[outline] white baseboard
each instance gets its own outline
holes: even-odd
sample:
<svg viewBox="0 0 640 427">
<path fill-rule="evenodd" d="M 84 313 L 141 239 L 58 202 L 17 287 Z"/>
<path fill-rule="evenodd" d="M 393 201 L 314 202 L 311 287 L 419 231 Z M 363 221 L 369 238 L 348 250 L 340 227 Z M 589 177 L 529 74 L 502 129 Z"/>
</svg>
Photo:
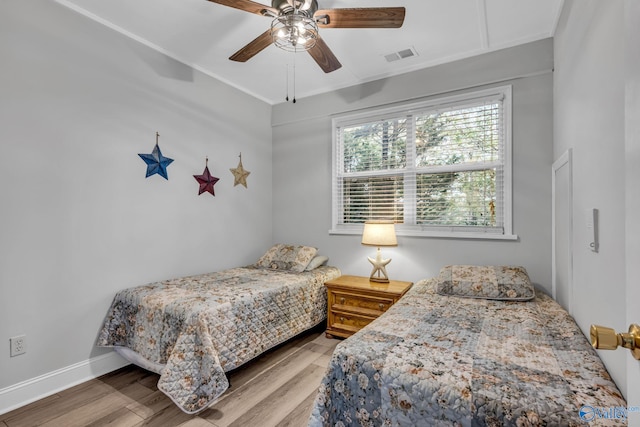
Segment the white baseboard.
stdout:
<svg viewBox="0 0 640 427">
<path fill-rule="evenodd" d="M 127 360 L 123 358 L 114 351 L 48 373 L 13 385 L 0 390 L 0 415 L 73 386 L 92 379 L 130 364 Z"/>
</svg>

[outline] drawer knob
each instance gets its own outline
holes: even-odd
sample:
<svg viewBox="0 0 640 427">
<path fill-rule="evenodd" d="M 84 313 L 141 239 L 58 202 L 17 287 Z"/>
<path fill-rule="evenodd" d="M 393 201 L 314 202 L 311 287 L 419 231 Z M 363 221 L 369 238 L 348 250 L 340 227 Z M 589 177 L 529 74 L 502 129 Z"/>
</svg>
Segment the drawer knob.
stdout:
<svg viewBox="0 0 640 427">
<path fill-rule="evenodd" d="M 380 310 L 383 310 L 385 306 L 383 303 L 380 303 L 379 306 Z"/>
<path fill-rule="evenodd" d="M 341 323 L 344 323 L 344 319 L 345 321 L 344 317 L 340 317 L 340 319 L 339 319 Z"/>
<path fill-rule="evenodd" d="M 345 298 L 343 297 L 341 298 L 340 299 L 340 303 L 344 305 L 345 303 Z"/>
</svg>

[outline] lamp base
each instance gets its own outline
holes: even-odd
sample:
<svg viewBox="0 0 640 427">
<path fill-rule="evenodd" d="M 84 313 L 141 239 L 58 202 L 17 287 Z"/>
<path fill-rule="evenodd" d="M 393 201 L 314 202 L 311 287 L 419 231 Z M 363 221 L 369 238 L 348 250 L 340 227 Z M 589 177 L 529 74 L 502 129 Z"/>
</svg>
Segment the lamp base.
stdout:
<svg viewBox="0 0 640 427">
<path fill-rule="evenodd" d="M 383 259 L 381 255 L 380 247 L 378 247 L 376 257 L 375 259 L 368 257 L 369 262 L 373 265 L 373 269 L 370 276 L 370 281 L 380 283 L 389 283 L 388 274 L 387 276 L 386 267 L 391 261 L 391 259 Z"/>
</svg>

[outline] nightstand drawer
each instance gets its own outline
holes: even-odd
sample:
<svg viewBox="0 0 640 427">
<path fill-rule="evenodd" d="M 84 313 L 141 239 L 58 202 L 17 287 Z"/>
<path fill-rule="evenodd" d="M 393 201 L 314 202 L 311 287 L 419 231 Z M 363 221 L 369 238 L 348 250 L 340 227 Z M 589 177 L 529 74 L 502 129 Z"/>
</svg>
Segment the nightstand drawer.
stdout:
<svg viewBox="0 0 640 427">
<path fill-rule="evenodd" d="M 342 329 L 348 331 L 352 333 L 362 328 L 372 322 L 377 317 L 371 317 L 356 315 L 349 313 L 336 312 L 332 312 L 329 318 L 329 322 L 330 328 L 336 330 Z"/>
<path fill-rule="evenodd" d="M 337 291 L 331 291 L 330 303 L 334 310 L 349 310 L 350 307 L 361 308 L 372 310 L 380 314 L 388 309 L 394 302 L 394 298 L 385 298 L 359 294 Z"/>
</svg>

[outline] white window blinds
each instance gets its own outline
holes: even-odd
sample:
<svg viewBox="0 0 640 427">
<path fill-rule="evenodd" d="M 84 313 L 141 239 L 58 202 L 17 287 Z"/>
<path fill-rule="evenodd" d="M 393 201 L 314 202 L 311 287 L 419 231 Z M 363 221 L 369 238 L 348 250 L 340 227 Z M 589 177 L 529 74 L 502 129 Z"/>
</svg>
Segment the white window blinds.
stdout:
<svg viewBox="0 0 640 427">
<path fill-rule="evenodd" d="M 400 233 L 420 235 L 487 233 L 499 235 L 511 234 L 510 159 L 510 86 L 487 91 L 471 93 L 464 96 L 408 105 L 397 109 L 334 118 L 333 232 L 356 229 L 368 219 L 394 219 Z"/>
</svg>

